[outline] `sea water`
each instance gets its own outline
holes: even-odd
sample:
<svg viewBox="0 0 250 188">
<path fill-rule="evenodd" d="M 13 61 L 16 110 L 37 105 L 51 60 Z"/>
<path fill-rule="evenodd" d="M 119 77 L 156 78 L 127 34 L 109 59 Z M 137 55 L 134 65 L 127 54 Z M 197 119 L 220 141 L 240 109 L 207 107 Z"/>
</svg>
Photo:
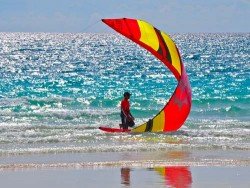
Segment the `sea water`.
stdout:
<svg viewBox="0 0 250 188">
<path fill-rule="evenodd" d="M 131 100 L 131 110 L 135 118 L 136 125 L 146 122 L 160 111 L 171 96 L 176 86 L 177 82 L 171 72 L 158 60 L 145 50 L 121 36 L 116 34 L 96 34 L 84 33 L 80 34 L 44 33 L 0 33 L 0 156 L 27 154 L 60 153 L 80 153 L 127 151 L 149 151 L 166 150 L 178 148 L 189 149 L 197 149 L 250 150 L 250 142 L 250 37 L 250 33 L 190 34 L 171 34 L 179 49 L 192 87 L 192 107 L 190 115 L 181 129 L 174 133 L 112 134 L 107 134 L 99 130 L 99 126 L 117 127 L 120 122 L 120 102 L 125 91 L 132 93 Z"/>
</svg>

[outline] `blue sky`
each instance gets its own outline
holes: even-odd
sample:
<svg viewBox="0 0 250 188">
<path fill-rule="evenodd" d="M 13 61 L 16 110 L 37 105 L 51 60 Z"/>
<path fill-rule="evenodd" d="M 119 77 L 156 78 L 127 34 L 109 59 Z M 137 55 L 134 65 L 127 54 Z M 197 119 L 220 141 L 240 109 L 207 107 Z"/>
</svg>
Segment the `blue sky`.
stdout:
<svg viewBox="0 0 250 188">
<path fill-rule="evenodd" d="M 173 33 L 202 32 L 250 32 L 250 0 L 0 0 L 0 32 L 107 32 L 111 31 L 99 21 L 102 18 L 126 17 L 143 19 L 151 23 L 160 29 Z"/>
</svg>

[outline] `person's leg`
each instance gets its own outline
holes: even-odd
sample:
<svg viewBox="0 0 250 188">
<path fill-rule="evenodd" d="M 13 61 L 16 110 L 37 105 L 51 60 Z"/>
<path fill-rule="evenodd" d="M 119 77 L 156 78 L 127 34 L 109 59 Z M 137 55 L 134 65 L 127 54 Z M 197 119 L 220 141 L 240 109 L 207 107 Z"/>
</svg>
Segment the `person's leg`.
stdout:
<svg viewBox="0 0 250 188">
<path fill-rule="evenodd" d="M 126 118 L 122 112 L 121 115 L 121 119 L 122 123 L 120 127 L 120 128 L 127 129 L 128 129 L 127 122 L 126 123 Z"/>
</svg>

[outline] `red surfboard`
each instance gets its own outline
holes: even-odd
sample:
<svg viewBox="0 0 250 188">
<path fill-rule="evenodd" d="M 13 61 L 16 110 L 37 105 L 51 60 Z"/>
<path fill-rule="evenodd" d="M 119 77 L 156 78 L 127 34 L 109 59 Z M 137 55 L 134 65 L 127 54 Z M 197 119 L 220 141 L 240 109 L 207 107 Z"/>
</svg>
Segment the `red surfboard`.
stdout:
<svg viewBox="0 0 250 188">
<path fill-rule="evenodd" d="M 100 128 L 99 126 L 99 129 L 106 132 L 114 133 L 118 132 L 117 133 L 125 132 L 129 132 L 132 130 L 129 129 L 115 128 L 101 126 Z"/>
</svg>

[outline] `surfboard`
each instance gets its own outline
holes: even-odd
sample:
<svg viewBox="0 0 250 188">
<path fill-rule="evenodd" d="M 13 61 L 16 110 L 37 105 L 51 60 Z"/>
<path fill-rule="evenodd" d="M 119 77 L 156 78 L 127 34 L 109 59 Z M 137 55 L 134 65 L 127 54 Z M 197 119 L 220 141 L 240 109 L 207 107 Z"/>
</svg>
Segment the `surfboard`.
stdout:
<svg viewBox="0 0 250 188">
<path fill-rule="evenodd" d="M 129 129 L 115 128 L 108 127 L 102 126 L 98 128 L 101 130 L 106 132 L 115 133 L 128 132 L 132 131 Z"/>
</svg>

